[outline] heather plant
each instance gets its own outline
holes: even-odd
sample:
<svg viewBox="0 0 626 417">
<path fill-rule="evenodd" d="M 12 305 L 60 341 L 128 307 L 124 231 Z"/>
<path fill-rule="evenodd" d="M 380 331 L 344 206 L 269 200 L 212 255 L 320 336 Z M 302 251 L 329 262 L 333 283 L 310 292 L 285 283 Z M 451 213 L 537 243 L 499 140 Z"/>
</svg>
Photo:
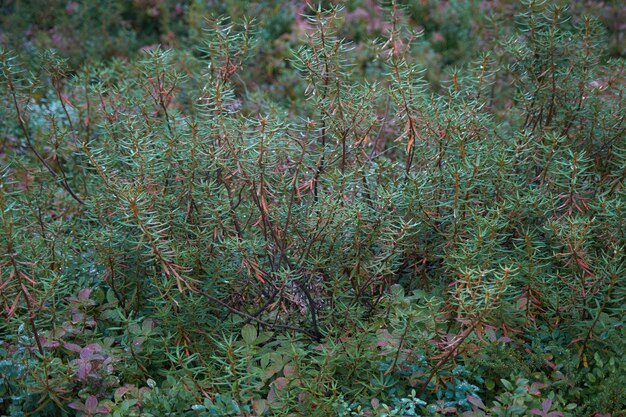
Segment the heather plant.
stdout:
<svg viewBox="0 0 626 417">
<path fill-rule="evenodd" d="M 436 14 L 422 32 L 409 23 L 431 9 L 391 2 L 376 10 L 385 22 L 368 29 L 380 36 L 365 46 L 368 30 L 351 39 L 343 25 L 359 7 L 312 6 L 297 17 L 298 30 L 271 32 L 267 23 L 216 17 L 190 22 L 190 48 L 153 47 L 131 57 L 77 67 L 55 50 L 37 54 L 38 70 L 26 56 L 0 50 L 3 146 L 0 191 L 0 294 L 1 312 L 0 410 L 6 415 L 417 415 L 621 415 L 624 411 L 623 378 L 624 216 L 624 63 L 604 55 L 602 28 L 594 18 L 571 14 L 560 6 L 526 2 L 514 25 L 503 30 L 472 19 L 472 4 L 449 3 L 467 31 L 452 31 L 453 23 Z M 439 35 L 445 37 L 446 74 L 430 85 L 424 55 Z M 490 35 L 483 54 L 458 47 L 477 27 Z M 289 59 L 265 74 L 257 65 L 284 55 Z M 238 14 L 229 2 L 222 11 Z M 206 10 L 199 1 L 188 7 Z"/>
</svg>

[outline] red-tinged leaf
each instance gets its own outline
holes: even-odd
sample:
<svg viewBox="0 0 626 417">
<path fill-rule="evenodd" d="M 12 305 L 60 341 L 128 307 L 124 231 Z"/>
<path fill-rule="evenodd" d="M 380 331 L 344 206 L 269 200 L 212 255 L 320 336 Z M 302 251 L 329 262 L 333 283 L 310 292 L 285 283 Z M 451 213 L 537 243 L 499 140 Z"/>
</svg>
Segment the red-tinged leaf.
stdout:
<svg viewBox="0 0 626 417">
<path fill-rule="evenodd" d="M 279 377 L 270 384 L 275 387 L 276 391 L 280 391 L 285 388 L 289 381 L 284 377 Z"/>
<path fill-rule="evenodd" d="M 17 309 L 19 301 L 21 297 L 21 293 L 19 293 L 15 298 L 10 308 L 4 310 L 7 311 L 7 317 L 10 318 L 11 318 Z"/>
<path fill-rule="evenodd" d="M 84 119 L 84 125 L 88 127 L 90 124 L 90 120 L 89 116 L 85 116 Z"/>
<path fill-rule="evenodd" d="M 64 94 L 61 94 L 61 99 L 63 102 L 64 103 L 70 106 L 70 107 L 74 107 L 74 106 L 69 100 L 68 96 Z"/>
<path fill-rule="evenodd" d="M 486 407 L 485 406 L 481 399 L 478 397 L 470 395 L 469 394 L 466 398 L 469 403 L 479 408 L 479 409 L 483 409 Z"/>
<path fill-rule="evenodd" d="M 126 385 L 124 386 L 119 388 L 115 391 L 114 396 L 117 399 L 121 398 L 125 393 L 129 391 L 129 389 L 128 385 Z"/>
<path fill-rule="evenodd" d="M 262 399 L 258 399 L 253 401 L 252 405 L 253 409 L 256 413 L 256 414 L 260 416 L 260 415 L 264 414 L 268 407 L 267 400 Z"/>
<path fill-rule="evenodd" d="M 272 403 L 276 400 L 276 394 L 275 390 L 271 389 L 270 389 L 267 396 L 267 402 L 271 404 Z"/>
<path fill-rule="evenodd" d="M 539 395 L 541 394 L 540 390 L 548 386 L 549 385 L 544 383 L 538 382 L 533 382 L 529 388 L 529 390 L 528 392 L 532 395 Z"/>
<path fill-rule="evenodd" d="M 409 140 L 408 138 L 406 152 L 409 154 L 413 146 L 415 141 L 413 135 L 409 135 Z"/>
<path fill-rule="evenodd" d="M 437 360 L 442 359 L 448 355 L 448 353 L 449 352 L 445 351 L 443 353 L 430 357 L 430 360 Z"/>
<path fill-rule="evenodd" d="M 573 202 L 574 207 L 580 212 L 582 213 L 583 211 L 579 205 L 575 202 Z"/>
<path fill-rule="evenodd" d="M 101 414 L 105 413 L 109 413 L 111 410 L 112 409 L 108 406 L 98 406 L 96 409 L 96 413 L 101 413 Z"/>
<path fill-rule="evenodd" d="M 478 338 L 484 343 L 487 343 L 483 336 L 483 330 L 482 326 L 477 326 L 475 330 L 475 333 Z M 490 330 L 487 330 L 487 333 L 490 337 L 489 331 Z"/>
<path fill-rule="evenodd" d="M 295 367 L 291 365 L 285 365 L 283 369 L 283 374 L 286 376 L 284 377 L 289 377 L 295 375 Z"/>
<path fill-rule="evenodd" d="M 557 210 L 559 210 L 565 207 L 569 204 L 569 200 L 565 202 L 561 205 L 557 207 Z"/>
<path fill-rule="evenodd" d="M 580 200 L 582 204 L 586 210 L 589 210 L 589 208 L 586 203 L 586 201 L 585 203 L 586 198 L 581 198 Z"/>
<path fill-rule="evenodd" d="M 25 273 L 20 271 L 19 273 L 20 275 L 21 276 L 31 284 L 34 285 L 36 284 L 35 280 L 33 279 Z"/>
<path fill-rule="evenodd" d="M 576 260 L 579 265 L 580 266 L 588 273 L 593 276 L 593 275 L 590 268 L 585 262 L 583 259 L 579 258 L 576 259 Z"/>
</svg>

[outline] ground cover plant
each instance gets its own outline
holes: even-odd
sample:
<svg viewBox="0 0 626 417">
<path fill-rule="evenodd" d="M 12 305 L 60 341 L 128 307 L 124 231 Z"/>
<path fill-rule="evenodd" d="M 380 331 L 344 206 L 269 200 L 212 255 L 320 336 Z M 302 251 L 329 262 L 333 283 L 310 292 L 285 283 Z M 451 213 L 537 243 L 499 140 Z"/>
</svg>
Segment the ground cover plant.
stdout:
<svg viewBox="0 0 626 417">
<path fill-rule="evenodd" d="M 17 1 L 3 3 L 0 38 L 0 140 L 0 416 L 445 416 L 626 416 L 626 330 L 624 320 L 626 220 L 624 210 L 626 162 L 623 37 L 606 10 L 621 12 L 620 4 L 568 4 L 564 2 L 358 1 L 304 5 L 297 2 L 221 2 L 138 0 L 131 2 L 51 2 L 51 7 Z"/>
</svg>

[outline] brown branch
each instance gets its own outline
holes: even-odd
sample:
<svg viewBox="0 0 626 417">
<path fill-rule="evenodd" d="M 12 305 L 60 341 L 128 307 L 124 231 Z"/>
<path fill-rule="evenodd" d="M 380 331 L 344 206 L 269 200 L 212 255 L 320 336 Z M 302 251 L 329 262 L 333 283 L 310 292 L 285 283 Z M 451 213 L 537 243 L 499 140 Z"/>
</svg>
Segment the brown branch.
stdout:
<svg viewBox="0 0 626 417">
<path fill-rule="evenodd" d="M 32 141 L 29 133 L 18 102 L 17 99 L 13 83 L 11 77 L 7 77 L 8 84 L 15 110 L 16 110 L 19 124 L 22 131 L 27 142 L 28 147 L 31 149 L 37 158 L 45 167 L 56 180 L 60 180 L 61 186 L 70 194 L 72 198 L 80 204 L 84 206 L 84 201 L 72 190 L 67 181 L 63 172 L 61 174 L 57 173 L 36 149 Z"/>
<path fill-rule="evenodd" d="M 230 312 L 234 314 L 247 319 L 268 328 L 280 328 L 294 331 L 305 334 L 315 340 L 319 340 L 319 334 L 313 333 L 305 329 L 294 326 L 283 324 L 272 324 L 251 315 L 235 308 L 218 298 L 212 296 L 206 292 L 195 288 L 194 292 L 202 296 L 208 300 L 225 308 Z"/>
</svg>

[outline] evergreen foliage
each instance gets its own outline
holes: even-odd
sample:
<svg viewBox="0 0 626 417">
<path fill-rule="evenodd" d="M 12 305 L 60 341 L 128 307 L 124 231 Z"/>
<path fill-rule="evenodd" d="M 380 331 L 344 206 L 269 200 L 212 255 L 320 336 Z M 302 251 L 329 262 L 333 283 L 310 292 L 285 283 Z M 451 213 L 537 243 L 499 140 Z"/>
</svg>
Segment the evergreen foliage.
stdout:
<svg viewBox="0 0 626 417">
<path fill-rule="evenodd" d="M 481 18 L 478 2 L 449 2 L 437 9 L 432 2 L 385 2 L 367 11 L 368 2 L 325 3 L 303 10 L 272 1 L 251 5 L 266 12 L 258 21 L 221 17 L 194 18 L 209 9 L 205 2 L 154 1 L 115 5 L 84 42 L 106 35 L 106 49 L 96 43 L 86 56 L 59 47 L 19 53 L 0 49 L 1 134 L 0 163 L 0 414 L 10 416 L 95 415 L 372 416 L 621 416 L 626 412 L 624 351 L 626 130 L 624 59 L 607 55 L 606 33 L 599 20 L 555 4 L 529 1 L 518 7 L 512 23 L 506 11 Z M 86 2 L 69 2 L 54 12 L 65 23 L 57 29 L 74 34 L 76 15 L 96 18 Z M 143 40 L 112 30 L 108 22 L 123 18 L 147 31 Z M 126 56 L 108 51 L 111 42 L 124 42 L 130 50 L 153 40 L 163 43 Z M 38 25 L 45 20 L 14 1 L 10 12 Z M 239 2 L 225 2 L 213 10 L 237 16 Z M 20 38 L 11 36 L 4 46 L 14 46 Z M 350 29 L 345 22 L 365 22 Z"/>
</svg>

